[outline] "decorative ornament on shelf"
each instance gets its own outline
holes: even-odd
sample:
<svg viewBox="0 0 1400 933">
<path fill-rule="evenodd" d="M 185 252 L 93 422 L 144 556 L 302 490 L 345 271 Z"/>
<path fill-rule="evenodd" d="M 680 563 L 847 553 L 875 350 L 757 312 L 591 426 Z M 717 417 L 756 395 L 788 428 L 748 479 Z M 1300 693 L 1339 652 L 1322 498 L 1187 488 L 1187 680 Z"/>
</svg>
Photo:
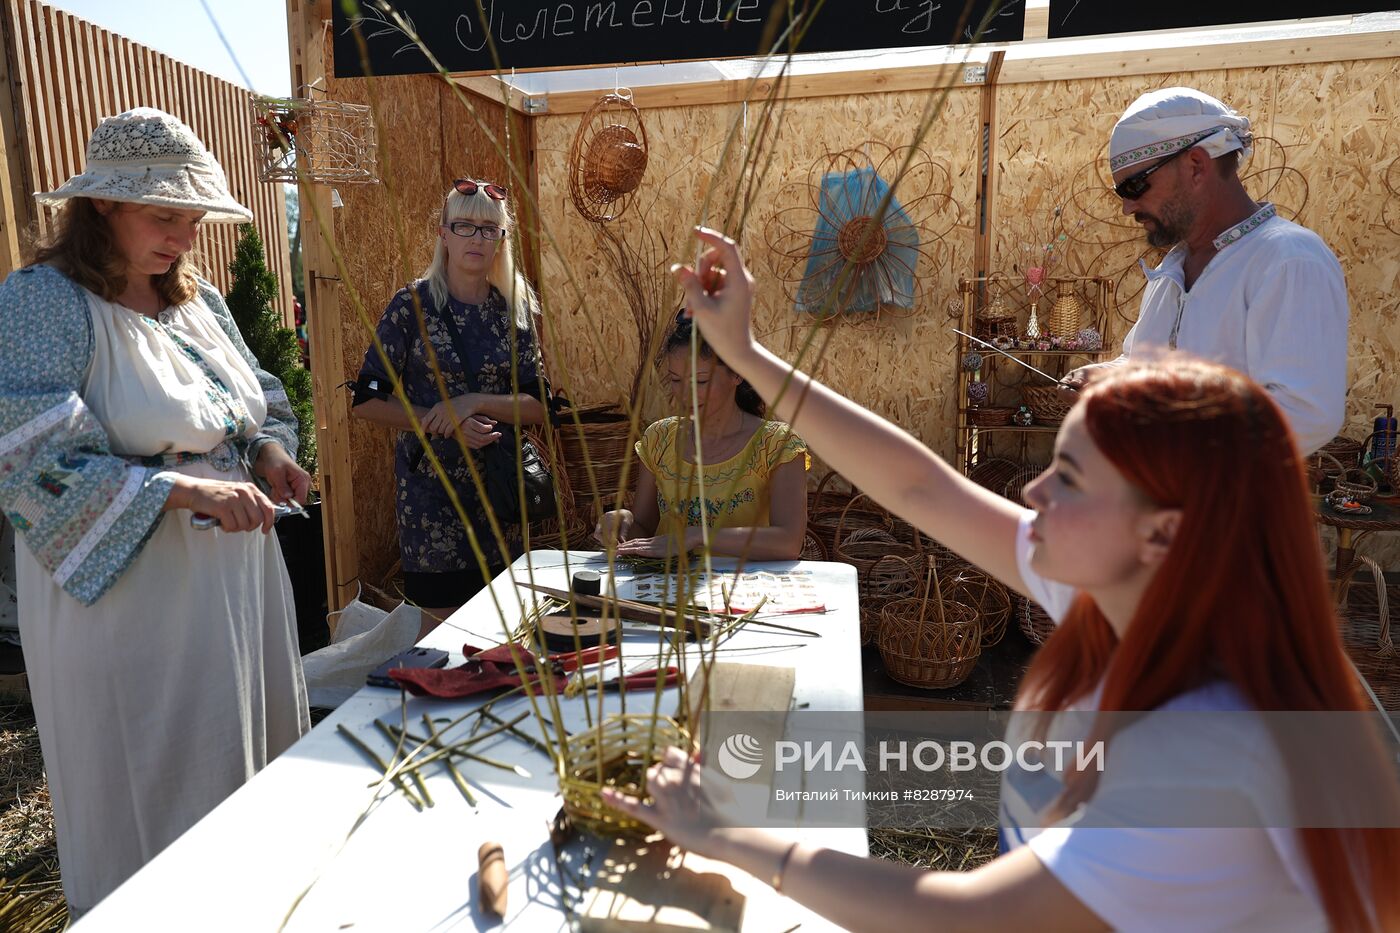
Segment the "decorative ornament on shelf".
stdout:
<svg viewBox="0 0 1400 933">
<path fill-rule="evenodd" d="M 1098 331 L 1092 328 L 1083 328 L 1076 334 L 1079 345 L 1079 349 L 1089 352 L 1097 352 L 1103 348 L 1103 341 L 1102 337 Z"/>
<path fill-rule="evenodd" d="M 962 369 L 967 372 L 976 372 L 982 368 L 984 360 L 981 354 L 976 351 L 969 351 L 962 357 L 961 364 Z"/>
<path fill-rule="evenodd" d="M 990 399 L 990 387 L 988 383 L 980 381 L 969 382 L 967 389 L 968 401 L 969 407 L 979 407 L 987 404 Z"/>
<path fill-rule="evenodd" d="M 570 149 L 567 163 L 570 195 L 577 210 L 584 219 L 597 224 L 604 224 L 615 220 L 628 210 L 644 177 L 649 155 L 646 130 L 629 92 L 606 94 L 591 106 L 581 119 Z"/>
<path fill-rule="evenodd" d="M 1001 350 L 1011 350 L 1016 348 L 1018 343 L 1017 338 L 1007 335 L 998 335 L 991 340 L 991 343 L 997 348 Z"/>
<path fill-rule="evenodd" d="M 1034 338 L 1039 336 L 1040 330 L 1038 316 L 1038 304 L 1046 274 L 1046 268 L 1042 266 L 1033 266 L 1026 269 L 1025 276 L 1029 301 L 1028 312 L 1027 336 Z"/>
<path fill-rule="evenodd" d="M 310 182 L 344 184 L 378 183 L 376 134 L 371 109 L 367 106 L 341 103 L 337 101 L 262 97 L 251 98 L 254 120 L 254 142 L 259 164 L 259 179 L 266 182 L 299 182 L 299 174 Z"/>
<path fill-rule="evenodd" d="M 1013 423 L 1022 427 L 1030 427 L 1034 422 L 1034 417 L 1029 408 L 1025 405 L 1021 405 L 1013 416 Z"/>
</svg>

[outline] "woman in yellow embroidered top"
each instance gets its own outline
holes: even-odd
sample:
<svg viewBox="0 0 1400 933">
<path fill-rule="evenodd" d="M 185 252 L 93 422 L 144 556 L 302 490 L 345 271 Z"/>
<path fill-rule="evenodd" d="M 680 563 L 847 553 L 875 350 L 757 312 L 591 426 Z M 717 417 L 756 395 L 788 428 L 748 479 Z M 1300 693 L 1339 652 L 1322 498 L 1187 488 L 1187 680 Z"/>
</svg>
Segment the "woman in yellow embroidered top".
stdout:
<svg viewBox="0 0 1400 933">
<path fill-rule="evenodd" d="M 797 559 L 803 544 L 807 517 L 806 474 L 811 462 L 805 444 L 786 423 L 765 420 L 765 404 L 750 385 L 722 362 L 702 339 L 693 376 L 699 419 L 704 501 L 712 553 L 758 560 Z M 618 534 L 618 555 L 662 557 L 701 547 L 701 489 L 695 455 L 695 432 L 691 417 L 690 320 L 678 320 L 662 347 L 660 362 L 668 376 L 672 396 L 684 416 L 665 418 L 649 426 L 635 447 L 641 463 L 634 509 L 607 512 L 595 529 L 595 536 L 606 544 L 614 533 Z"/>
</svg>

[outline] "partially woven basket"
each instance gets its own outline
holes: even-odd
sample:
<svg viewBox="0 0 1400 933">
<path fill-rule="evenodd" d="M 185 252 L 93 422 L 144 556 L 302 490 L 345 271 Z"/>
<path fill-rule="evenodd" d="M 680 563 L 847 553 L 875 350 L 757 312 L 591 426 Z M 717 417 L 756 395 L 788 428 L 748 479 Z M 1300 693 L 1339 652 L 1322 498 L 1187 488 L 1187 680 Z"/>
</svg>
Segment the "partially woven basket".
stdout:
<svg viewBox="0 0 1400 933">
<path fill-rule="evenodd" d="M 1023 400 L 1032 413 L 1037 423 L 1048 425 L 1059 424 L 1071 408 L 1071 403 L 1063 399 L 1057 386 L 1022 386 Z"/>
<path fill-rule="evenodd" d="M 981 652 L 981 628 L 977 611 L 966 604 L 939 599 L 937 594 L 920 598 L 897 600 L 884 607 L 878 637 L 878 645 L 886 672 L 893 680 L 923 689 L 948 689 L 962 683 L 973 671 Z"/>
<path fill-rule="evenodd" d="M 652 831 L 648 825 L 605 804 L 601 795 L 601 787 L 608 786 L 630 796 L 646 797 L 646 770 L 659 760 L 668 746 L 690 748 L 690 737 L 684 728 L 670 718 L 649 714 L 608 715 L 596 729 L 590 729 L 571 737 L 561 765 L 560 787 L 564 809 L 574 825 L 603 838 L 612 838 L 617 835 L 646 835 Z"/>
<path fill-rule="evenodd" d="M 1017 597 L 1018 621 L 1021 632 L 1034 645 L 1043 645 L 1055 628 L 1056 623 L 1041 606 L 1025 597 Z"/>
</svg>

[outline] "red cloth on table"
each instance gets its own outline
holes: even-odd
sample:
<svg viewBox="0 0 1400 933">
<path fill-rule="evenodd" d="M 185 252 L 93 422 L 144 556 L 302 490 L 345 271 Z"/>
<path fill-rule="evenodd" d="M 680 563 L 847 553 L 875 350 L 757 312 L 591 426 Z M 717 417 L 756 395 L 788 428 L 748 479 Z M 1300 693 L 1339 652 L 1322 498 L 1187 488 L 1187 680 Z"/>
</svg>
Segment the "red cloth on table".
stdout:
<svg viewBox="0 0 1400 933">
<path fill-rule="evenodd" d="M 521 680 L 512 657 L 511 645 L 502 645 L 484 650 L 465 644 L 462 651 L 468 660 L 462 666 L 451 669 L 399 668 L 389 670 L 388 676 L 415 696 L 430 696 L 440 698 L 461 698 L 483 692 L 521 686 Z M 532 654 L 517 645 L 516 650 L 526 668 L 535 667 L 536 661 Z M 567 675 L 555 675 L 556 692 L 562 693 L 567 681 Z M 540 685 L 540 674 L 529 674 L 531 684 Z"/>
</svg>

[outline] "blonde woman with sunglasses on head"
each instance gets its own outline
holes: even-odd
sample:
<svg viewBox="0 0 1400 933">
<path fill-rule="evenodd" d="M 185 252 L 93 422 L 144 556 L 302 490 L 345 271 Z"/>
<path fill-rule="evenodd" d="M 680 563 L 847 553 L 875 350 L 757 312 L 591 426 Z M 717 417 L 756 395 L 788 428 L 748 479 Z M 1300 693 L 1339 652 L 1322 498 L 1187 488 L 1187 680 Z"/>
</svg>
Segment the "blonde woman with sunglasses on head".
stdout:
<svg viewBox="0 0 1400 933">
<path fill-rule="evenodd" d="M 392 373 L 402 381 L 405 395 L 455 490 L 494 575 L 520 551 L 519 516 L 498 515 L 510 554 L 500 553 L 455 432 L 459 426 L 470 452 L 501 443 L 517 445 L 519 426 L 543 423 L 546 413 L 534 317 L 538 311 L 538 298 L 516 267 L 511 244 L 512 217 L 505 187 L 473 179 L 457 179 L 444 199 L 432 261 L 419 280 L 397 292 L 384 312 L 376 330 L 388 363 L 371 343 L 356 381 L 353 414 L 399 431 L 395 446 L 396 507 L 406 599 L 423 610 L 422 638 L 487 583 L 447 490 L 412 430 L 409 416 L 393 393 Z M 434 359 L 450 397 L 443 399 L 434 370 Z"/>
</svg>

